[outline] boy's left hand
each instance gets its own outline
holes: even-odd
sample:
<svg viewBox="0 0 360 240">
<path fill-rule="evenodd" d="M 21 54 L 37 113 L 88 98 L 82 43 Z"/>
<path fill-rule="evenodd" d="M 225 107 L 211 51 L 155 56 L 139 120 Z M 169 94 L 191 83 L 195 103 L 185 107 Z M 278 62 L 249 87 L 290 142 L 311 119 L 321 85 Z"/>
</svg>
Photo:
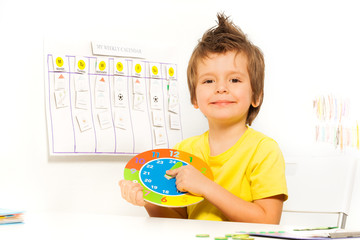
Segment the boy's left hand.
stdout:
<svg viewBox="0 0 360 240">
<path fill-rule="evenodd" d="M 200 196 L 204 196 L 206 191 L 209 186 L 213 182 L 209 179 L 194 167 L 191 165 L 186 165 L 173 170 L 170 170 L 166 171 L 166 174 L 176 177 L 176 186 L 178 190 L 184 192 L 188 192 L 192 194 Z"/>
</svg>

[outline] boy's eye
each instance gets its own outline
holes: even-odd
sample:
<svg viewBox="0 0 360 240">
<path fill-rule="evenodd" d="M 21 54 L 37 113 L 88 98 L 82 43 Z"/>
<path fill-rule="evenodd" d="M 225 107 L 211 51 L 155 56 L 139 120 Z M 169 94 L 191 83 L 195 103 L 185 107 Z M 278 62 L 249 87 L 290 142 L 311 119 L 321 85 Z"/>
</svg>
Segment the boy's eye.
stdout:
<svg viewBox="0 0 360 240">
<path fill-rule="evenodd" d="M 207 79 L 208 80 L 204 80 L 203 83 L 205 84 L 209 83 L 213 83 L 214 81 L 215 80 L 211 80 Z"/>
<path fill-rule="evenodd" d="M 235 78 L 234 78 L 229 81 L 233 83 L 241 82 L 239 79 Z"/>
</svg>

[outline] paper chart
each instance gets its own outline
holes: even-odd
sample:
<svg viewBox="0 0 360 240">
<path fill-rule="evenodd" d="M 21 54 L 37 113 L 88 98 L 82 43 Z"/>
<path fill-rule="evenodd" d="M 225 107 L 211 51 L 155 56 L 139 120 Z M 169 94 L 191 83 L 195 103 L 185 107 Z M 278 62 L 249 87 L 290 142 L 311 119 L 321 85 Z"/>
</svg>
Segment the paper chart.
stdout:
<svg viewBox="0 0 360 240">
<path fill-rule="evenodd" d="M 178 92 L 177 65 L 173 63 L 154 62 L 142 59 L 112 57 L 61 55 L 46 53 L 45 58 L 45 74 L 46 108 L 48 124 L 49 154 L 137 154 L 146 150 L 171 147 L 182 140 L 182 132 L 179 93 Z"/>
</svg>

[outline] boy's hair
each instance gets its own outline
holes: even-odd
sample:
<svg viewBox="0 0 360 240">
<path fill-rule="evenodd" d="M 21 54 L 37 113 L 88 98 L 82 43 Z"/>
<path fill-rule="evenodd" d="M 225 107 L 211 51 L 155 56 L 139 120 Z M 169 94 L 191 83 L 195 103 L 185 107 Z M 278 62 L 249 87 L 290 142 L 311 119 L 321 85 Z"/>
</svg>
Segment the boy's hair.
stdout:
<svg viewBox="0 0 360 240">
<path fill-rule="evenodd" d="M 241 29 L 232 23 L 224 14 L 219 13 L 217 14 L 218 22 L 218 26 L 215 26 L 206 31 L 196 46 L 188 63 L 187 76 L 188 85 L 192 104 L 196 104 L 196 88 L 197 82 L 196 78 L 197 74 L 197 66 L 199 61 L 207 57 L 211 53 L 215 53 L 222 54 L 231 51 L 242 52 L 248 57 L 248 64 L 247 68 L 251 83 L 252 93 L 252 101 L 259 104 L 255 109 L 251 104 L 247 117 L 246 124 L 251 125 L 258 113 L 263 100 L 264 78 L 264 71 L 265 67 L 263 55 L 260 49 L 251 43 Z"/>
</svg>

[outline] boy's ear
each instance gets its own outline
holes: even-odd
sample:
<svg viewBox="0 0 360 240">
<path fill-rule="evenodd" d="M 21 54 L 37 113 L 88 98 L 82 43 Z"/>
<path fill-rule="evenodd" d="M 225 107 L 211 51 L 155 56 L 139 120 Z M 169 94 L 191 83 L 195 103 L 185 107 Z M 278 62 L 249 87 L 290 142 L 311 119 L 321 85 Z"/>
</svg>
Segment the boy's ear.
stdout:
<svg viewBox="0 0 360 240">
<path fill-rule="evenodd" d="M 257 100 L 257 102 L 252 102 L 251 106 L 252 104 L 252 108 L 253 106 L 255 108 L 259 106 L 260 102 L 260 100 Z"/>
<path fill-rule="evenodd" d="M 259 106 L 262 98 L 262 94 L 260 94 L 260 95 L 256 101 L 253 101 L 251 105 L 255 108 Z"/>
<path fill-rule="evenodd" d="M 195 109 L 198 109 L 199 108 L 196 101 L 194 101 L 193 105 Z"/>
</svg>

